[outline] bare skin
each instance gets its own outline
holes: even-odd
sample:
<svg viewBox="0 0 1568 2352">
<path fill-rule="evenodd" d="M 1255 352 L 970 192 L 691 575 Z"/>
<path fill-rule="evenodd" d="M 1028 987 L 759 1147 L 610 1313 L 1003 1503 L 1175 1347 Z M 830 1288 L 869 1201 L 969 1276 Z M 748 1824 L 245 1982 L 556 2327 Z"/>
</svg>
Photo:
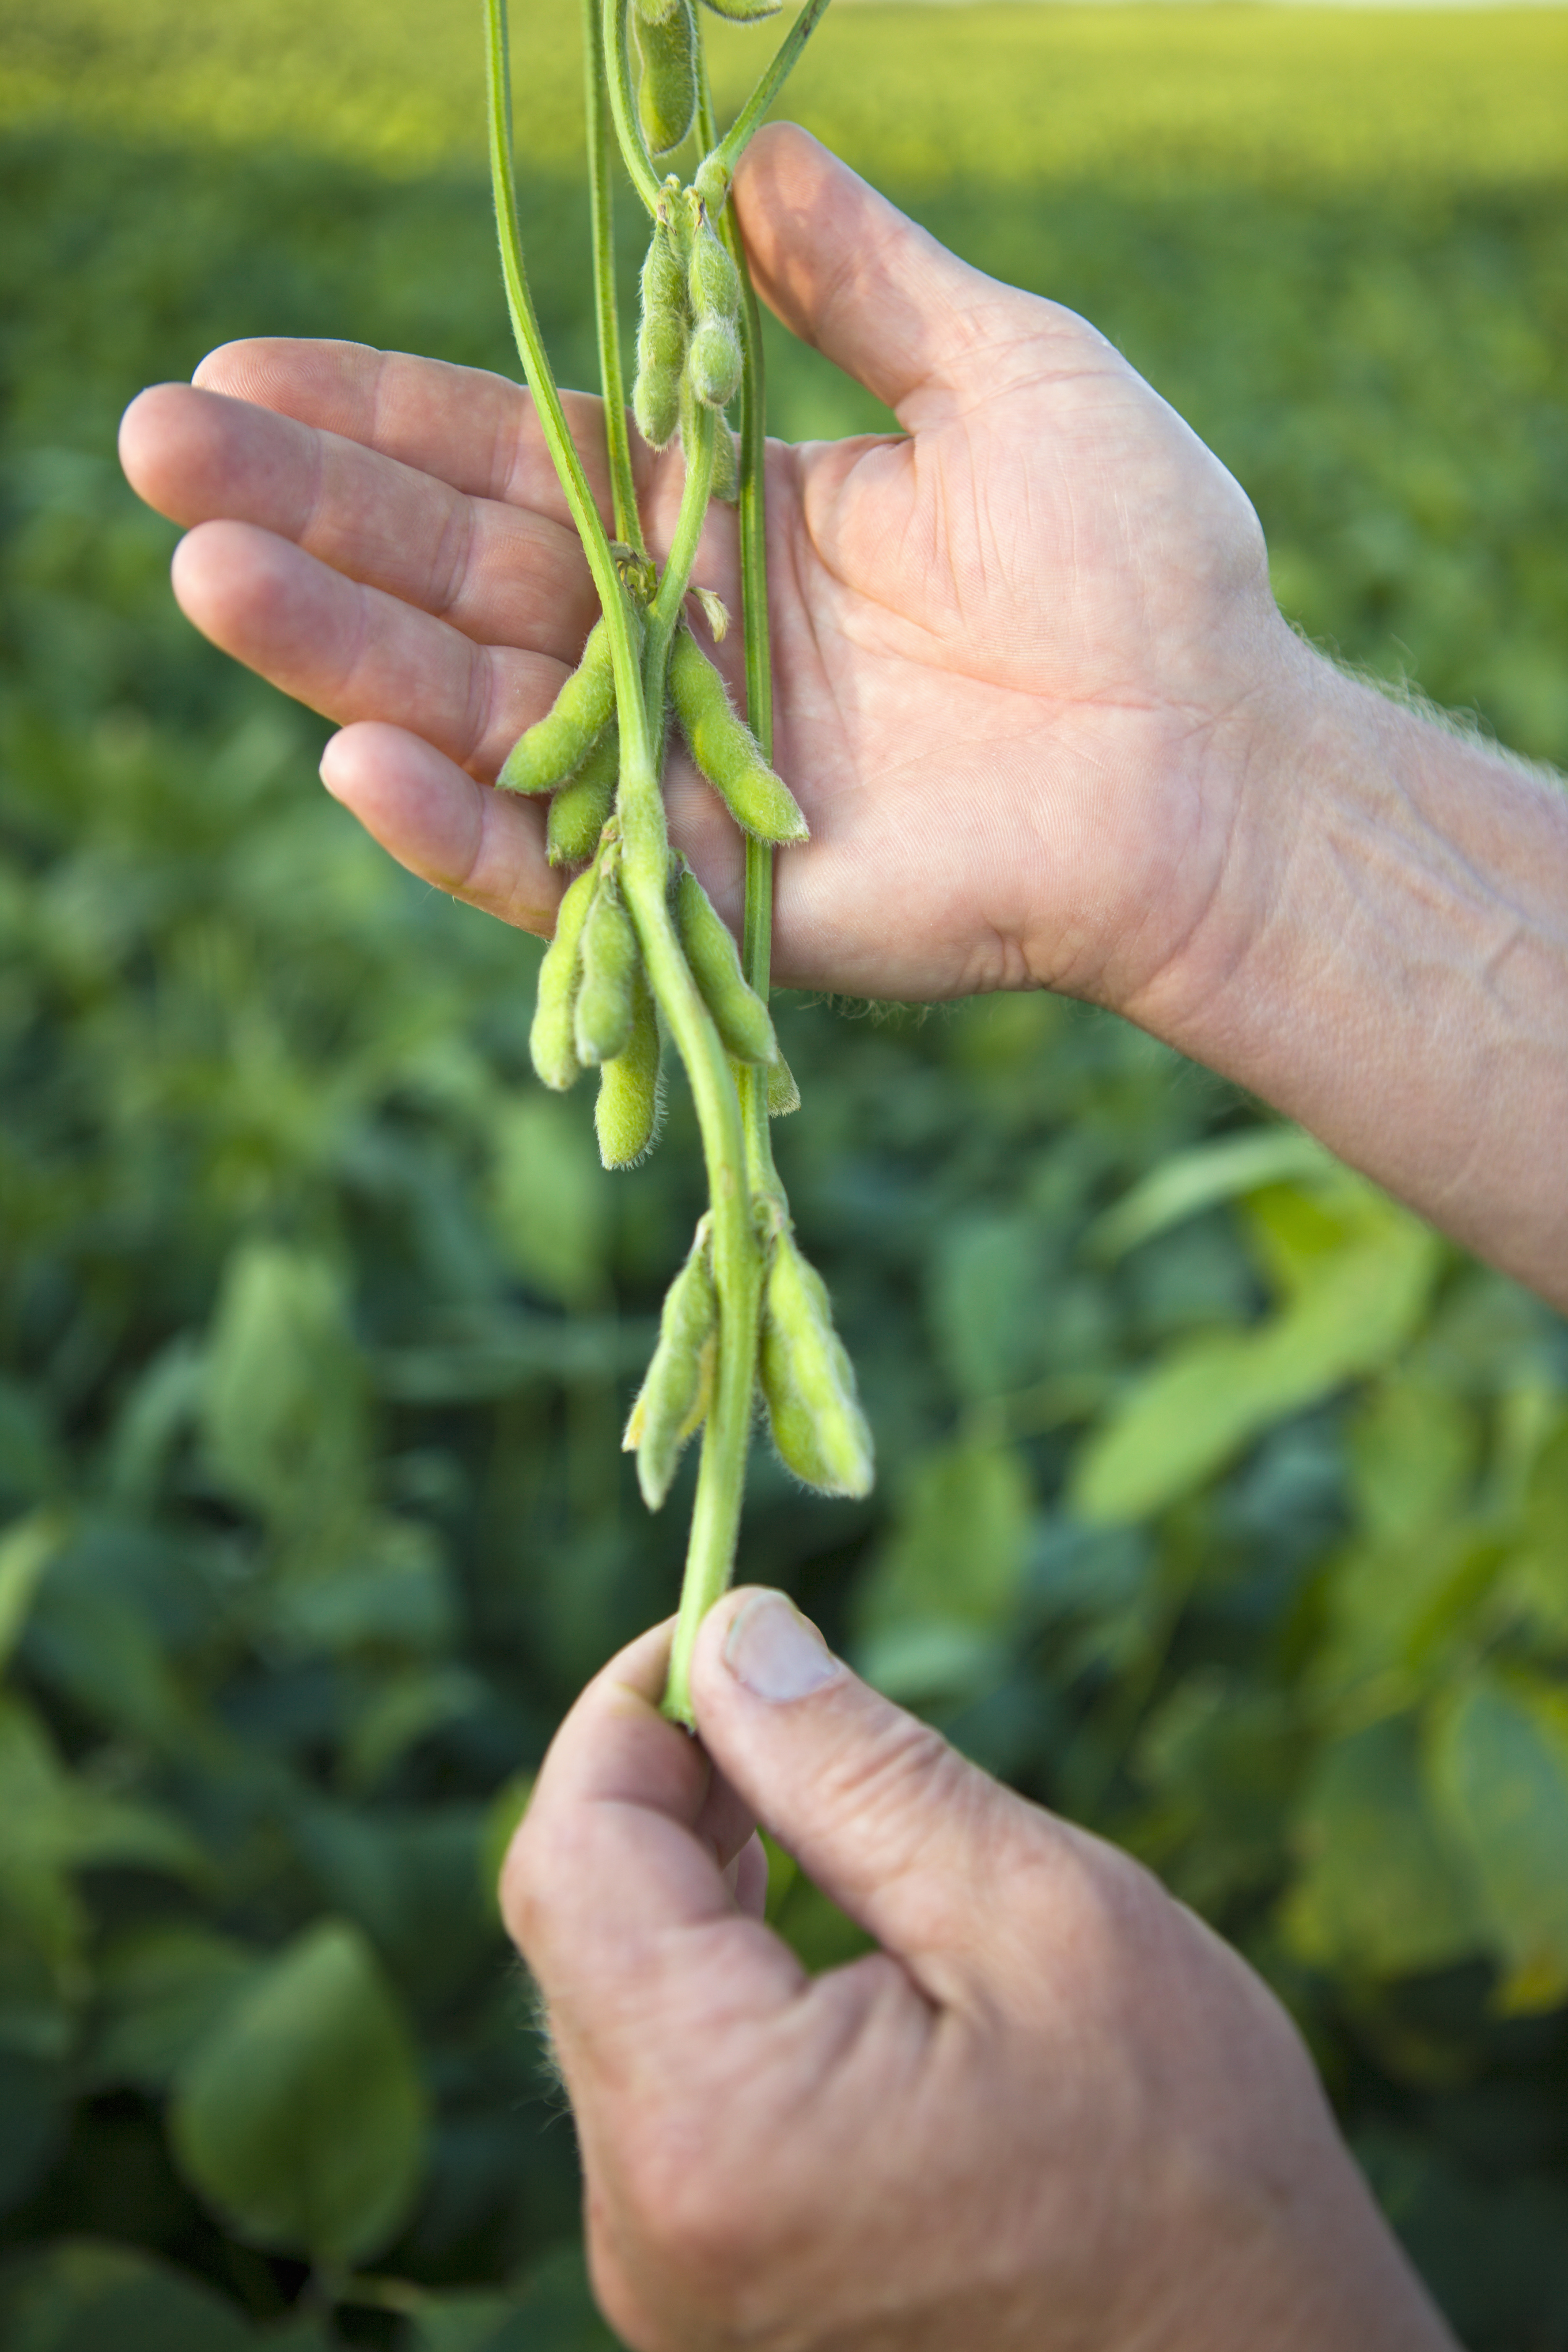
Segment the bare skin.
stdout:
<svg viewBox="0 0 1568 2352">
<path fill-rule="evenodd" d="M 1568 1307 L 1568 795 L 1340 676 L 1290 634 L 1272 604 L 1258 521 L 1236 482 L 1090 326 L 958 263 L 798 131 L 774 128 L 757 141 L 735 194 L 761 289 L 784 320 L 893 405 L 908 436 L 771 452 L 768 498 L 782 769 L 807 811 L 814 839 L 778 861 L 777 972 L 784 982 L 900 999 L 1044 984 L 1104 1003 L 1250 1087 L 1492 1261 Z M 700 1748 L 657 1716 L 666 1635 L 650 1635 L 597 1678 L 559 1736 L 507 1869 L 508 1917 L 546 1994 L 582 2134 L 594 2277 L 611 2319 L 637 2352 L 1436 2352 L 1452 2345 L 1370 2204 L 1288 2021 L 1241 1963 L 1125 1859 L 1002 1790 L 799 1638 L 817 1662 L 795 1692 L 744 1594 L 720 1604 L 695 1662 Z M 490 788 L 515 736 L 549 706 L 595 615 L 587 573 L 523 394 L 500 379 L 348 344 L 234 344 L 127 412 L 121 446 L 132 482 L 184 526 L 174 585 L 199 628 L 341 726 L 322 762 L 328 787 L 416 873 L 527 929 L 548 931 L 562 885 L 544 862 L 542 811 Z M 761 1923 L 760 1817 L 880 1944 L 878 1955 L 812 1984 Z M 678 766 L 669 786 L 673 833 L 723 906 L 737 910 L 740 844 L 707 788 Z M 733 524 L 717 520 L 696 576 L 735 601 Z M 642 453 L 655 545 L 673 522 L 677 473 Z M 604 488 L 595 405 L 577 401 L 573 426 Z"/>
<path fill-rule="evenodd" d="M 769 502 L 781 768 L 805 808 L 814 839 L 779 860 L 775 971 L 781 982 L 910 1000 L 1037 984 L 1103 1003 L 1255 1090 L 1480 1254 L 1568 1304 L 1568 794 L 1342 677 L 1293 636 L 1273 604 L 1258 520 L 1235 480 L 1093 329 L 1060 308 L 996 284 L 947 254 L 800 131 L 777 128 L 753 147 L 735 195 L 762 291 L 787 322 L 893 406 L 908 436 L 773 449 Z M 351 344 L 231 344 L 203 362 L 195 386 L 156 386 L 131 406 L 121 433 L 125 467 L 143 497 L 190 528 L 174 567 L 181 604 L 214 640 L 343 726 L 322 763 L 326 783 L 398 857 L 438 885 L 531 929 L 549 930 L 562 883 L 544 863 L 541 810 L 488 788 L 516 734 L 548 707 L 594 616 L 589 578 L 524 394 L 500 379 Z M 738 908 L 739 842 L 715 798 L 679 767 L 670 788 L 673 831 L 723 907 Z M 679 459 L 642 455 L 655 541 L 673 524 Z M 714 522 L 697 577 L 735 601 L 733 522 Z M 604 488 L 595 404 L 576 402 L 574 425 Z"/>
<path fill-rule="evenodd" d="M 838 1664 L 782 1596 L 751 1591 L 722 1601 L 704 1626 L 692 1678 L 701 1747 L 658 1716 L 668 1628 L 650 1633 L 603 1670 L 558 1734 L 506 1867 L 506 1916 L 546 1996 L 584 2151 L 592 2276 L 608 2318 L 640 2352 L 1455 2352 L 1339 2140 L 1307 2055 L 1282 2010 L 1234 1954 L 1129 1859 L 1006 1791 Z M 878 1953 L 814 1980 L 759 1919 L 765 1869 L 750 1829 L 759 1816 L 879 1943 Z"/>
</svg>

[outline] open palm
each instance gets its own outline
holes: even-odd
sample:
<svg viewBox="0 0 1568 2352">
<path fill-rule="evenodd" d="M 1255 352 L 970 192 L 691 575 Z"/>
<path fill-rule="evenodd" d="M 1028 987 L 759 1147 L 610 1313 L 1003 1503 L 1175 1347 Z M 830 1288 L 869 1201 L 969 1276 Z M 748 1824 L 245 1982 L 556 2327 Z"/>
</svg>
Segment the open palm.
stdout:
<svg viewBox="0 0 1568 2352">
<path fill-rule="evenodd" d="M 993 282 L 944 252 L 798 130 L 778 126 L 757 140 L 734 195 L 760 289 L 782 318 L 895 409 L 906 435 L 770 450 L 769 542 L 778 705 L 775 760 L 806 811 L 814 838 L 778 860 L 775 971 L 782 982 L 875 996 L 929 998 L 1041 982 L 1131 1009 L 1205 925 L 1225 868 L 1278 622 L 1256 517 L 1226 472 L 1095 331 L 1062 309 Z M 134 487 L 190 530 L 175 558 L 175 588 L 193 621 L 229 651 L 342 725 L 322 764 L 327 783 L 396 856 L 440 886 L 531 929 L 549 930 L 562 884 L 544 863 L 542 808 L 488 788 L 516 735 L 547 707 L 595 617 L 594 590 L 524 394 L 501 378 L 346 345 L 269 341 L 230 345 L 202 364 L 195 387 L 156 386 L 127 412 L 121 448 Z M 738 908 L 741 845 L 717 801 L 678 757 L 668 781 L 672 829 L 722 906 Z M 640 451 L 642 499 L 656 548 L 673 526 L 680 461 Z M 715 508 L 695 578 L 737 601 L 733 518 Z M 605 488 L 596 404 L 571 404 L 573 428 Z"/>
</svg>

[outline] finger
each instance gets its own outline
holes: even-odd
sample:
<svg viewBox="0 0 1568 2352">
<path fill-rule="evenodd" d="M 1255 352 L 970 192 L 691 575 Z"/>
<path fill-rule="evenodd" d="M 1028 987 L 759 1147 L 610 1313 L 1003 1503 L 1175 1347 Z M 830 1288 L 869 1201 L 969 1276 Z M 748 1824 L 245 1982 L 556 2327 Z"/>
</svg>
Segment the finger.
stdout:
<svg viewBox="0 0 1568 2352">
<path fill-rule="evenodd" d="M 949 1963 L 971 1958 L 996 1935 L 996 1888 L 1006 1883 L 1016 1888 L 1055 1868 L 1076 1874 L 1079 1866 L 1074 1832 L 1006 1790 L 924 1726 L 857 1679 L 782 1594 L 756 1588 L 730 1595 L 711 1612 L 700 1638 L 693 1666 L 693 1698 L 701 1738 L 728 1780 L 822 1889 L 909 1968 L 924 1990 L 940 2000 L 951 1990 Z"/>
<path fill-rule="evenodd" d="M 196 386 L 255 404 L 373 448 L 468 495 L 523 506 L 566 526 L 570 513 L 547 451 L 530 394 L 500 374 L 348 342 L 261 337 L 223 345 L 202 360 L 193 380 Z M 599 401 L 568 393 L 563 396 L 568 423 L 602 516 L 609 518 L 609 484 Z"/>
<path fill-rule="evenodd" d="M 479 782 L 419 737 L 395 726 L 368 722 L 345 728 L 331 740 L 321 760 L 321 777 L 328 789 L 398 862 L 437 887 L 521 929 L 546 937 L 552 931 L 563 883 L 546 861 L 542 805 Z"/>
<path fill-rule="evenodd" d="M 340 723 L 375 719 L 418 732 L 445 755 L 479 776 L 493 777 L 521 732 L 548 709 L 567 674 L 565 664 L 538 654 L 478 646 L 458 631 L 375 588 L 352 581 L 286 541 L 242 521 L 209 521 L 194 529 L 176 549 L 173 570 L 175 595 L 193 624 L 216 644 L 297 698 Z"/>
<path fill-rule="evenodd" d="M 595 1677 L 556 1735 L 502 1872 L 502 1906 L 510 1929 L 538 1980 L 567 2051 L 591 2039 L 594 2064 L 613 2073 L 618 2063 L 668 2063 L 684 2024 L 698 2035 L 720 2023 L 773 2016 L 798 1993 L 805 1973 L 785 1947 L 737 1906 L 717 1854 L 709 1761 L 700 1746 L 658 1714 L 671 1629 L 666 1625 L 630 1646 Z M 650 2041 L 647 2023 L 657 2013 L 663 2030 Z"/>
<path fill-rule="evenodd" d="M 753 1832 L 733 1861 L 726 1875 L 733 1890 L 737 1907 L 742 1913 L 759 1920 L 764 1917 L 768 1888 L 769 1868 L 766 1853 L 760 1834 Z"/>
<path fill-rule="evenodd" d="M 218 517 L 248 521 L 297 544 L 333 569 L 432 614 L 481 643 L 525 646 L 566 661 L 575 656 L 597 612 L 597 604 L 576 532 L 528 509 L 459 492 L 442 480 L 341 436 L 214 392 L 167 383 L 143 392 L 127 411 L 121 426 L 121 458 L 133 488 L 157 509 L 186 527 Z"/>
<path fill-rule="evenodd" d="M 779 123 L 759 132 L 740 168 L 733 194 L 758 289 L 785 325 L 885 402 L 910 430 L 927 425 L 1042 372 L 1042 334 L 1088 332 L 1072 314 L 1002 285 L 954 257 L 798 127 Z"/>
</svg>

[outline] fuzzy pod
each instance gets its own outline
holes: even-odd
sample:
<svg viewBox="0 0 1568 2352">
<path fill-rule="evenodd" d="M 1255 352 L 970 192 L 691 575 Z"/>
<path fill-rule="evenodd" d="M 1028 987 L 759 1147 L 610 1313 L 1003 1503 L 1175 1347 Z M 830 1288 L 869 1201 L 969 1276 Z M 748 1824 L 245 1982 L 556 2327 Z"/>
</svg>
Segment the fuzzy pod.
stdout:
<svg viewBox="0 0 1568 2352">
<path fill-rule="evenodd" d="M 632 922 L 622 898 L 613 857 L 600 862 L 595 890 L 584 927 L 581 949 L 581 976 L 574 1006 L 574 1033 L 577 1058 L 585 1066 L 602 1065 L 623 1054 L 630 1040 L 636 1006 L 634 987 L 641 968 L 640 950 Z"/>
<path fill-rule="evenodd" d="M 574 774 L 587 758 L 611 714 L 615 699 L 612 639 L 603 616 L 590 632 L 579 664 L 563 684 L 550 712 L 523 733 L 508 756 L 496 781 L 503 788 L 526 794 L 552 791 Z"/>
<path fill-rule="evenodd" d="M 810 1487 L 827 1495 L 859 1497 L 869 1492 L 875 1476 L 872 1438 L 858 1402 L 852 1365 L 834 1328 L 826 1284 L 801 1254 L 787 1226 L 774 1238 L 764 1286 L 759 1373 L 773 1443 L 784 1465 Z"/>
<path fill-rule="evenodd" d="M 677 632 L 671 652 L 668 678 L 675 712 L 699 769 L 719 793 L 742 829 L 760 839 L 781 845 L 805 841 L 810 836 L 804 815 L 790 791 L 764 760 L 753 735 L 733 709 L 722 677 L 684 625 Z"/>
<path fill-rule="evenodd" d="M 692 131 L 697 107 L 697 32 L 691 0 L 678 0 L 664 17 L 652 22 L 639 12 L 636 29 L 642 64 L 638 100 L 641 125 L 651 154 L 658 157 L 679 149 Z"/>
<path fill-rule="evenodd" d="M 721 409 L 733 398 L 741 384 L 743 366 L 742 349 L 734 323 L 711 315 L 697 321 L 687 352 L 686 375 L 697 398 L 709 407 Z"/>
<path fill-rule="evenodd" d="M 537 1075 L 544 1084 L 560 1092 L 571 1088 L 582 1067 L 574 1043 L 574 1010 L 580 978 L 582 937 L 595 889 L 595 875 L 589 869 L 568 887 L 558 911 L 555 932 L 540 967 L 535 1010 L 530 1035 L 531 1054 Z"/>
<path fill-rule="evenodd" d="M 645 974 L 639 970 L 633 983 L 634 1009 L 630 1038 L 625 1051 L 602 1065 L 599 1093 L 595 1108 L 595 1129 L 603 1163 L 606 1169 L 627 1168 L 642 1159 L 657 1139 L 662 1108 L 659 1084 L 661 1046 L 654 1000 Z"/>
<path fill-rule="evenodd" d="M 665 24 L 679 4 L 679 0 L 634 0 L 635 13 L 641 21 L 652 25 Z"/>
<path fill-rule="evenodd" d="M 790 1115 L 800 1108 L 801 1098 L 797 1083 L 782 1052 L 776 1055 L 767 1068 L 767 1108 L 770 1118 Z"/>
<path fill-rule="evenodd" d="M 674 897 L 677 926 L 691 972 L 727 1051 L 742 1062 L 767 1066 L 778 1052 L 773 1024 L 765 1004 L 748 984 L 742 971 L 735 940 L 689 867 L 682 862 Z"/>
<path fill-rule="evenodd" d="M 722 503 L 732 506 L 738 499 L 740 488 L 735 437 L 721 415 L 717 423 L 714 449 L 714 463 L 711 479 L 711 496 Z M 722 633 L 715 629 L 716 639 Z"/>
<path fill-rule="evenodd" d="M 731 22 L 748 24 L 761 21 L 778 14 L 784 0 L 705 0 L 705 4 L 717 15 Z"/>
<path fill-rule="evenodd" d="M 711 319 L 734 327 L 741 310 L 741 283 L 734 261 L 703 211 L 693 231 L 688 271 L 688 293 L 692 314 L 699 326 Z"/>
<path fill-rule="evenodd" d="M 641 308 L 637 341 L 637 362 L 633 393 L 634 414 L 640 435 L 650 446 L 661 450 L 672 439 L 679 425 L 689 331 L 685 275 L 667 220 L 657 217 L 641 273 Z"/>
<path fill-rule="evenodd" d="M 556 791 L 550 801 L 547 828 L 547 855 L 552 866 L 582 864 L 594 856 L 615 799 L 619 772 L 619 734 L 613 719 L 605 727 L 576 774 Z"/>
<path fill-rule="evenodd" d="M 668 1495 L 682 1449 L 705 1419 L 711 1397 L 719 1339 L 718 1303 L 709 1260 L 707 1220 L 703 1219 L 690 1254 L 666 1294 L 656 1349 L 626 1431 L 624 1448 L 637 1452 L 639 1485 L 648 1508 L 658 1510 Z"/>
</svg>

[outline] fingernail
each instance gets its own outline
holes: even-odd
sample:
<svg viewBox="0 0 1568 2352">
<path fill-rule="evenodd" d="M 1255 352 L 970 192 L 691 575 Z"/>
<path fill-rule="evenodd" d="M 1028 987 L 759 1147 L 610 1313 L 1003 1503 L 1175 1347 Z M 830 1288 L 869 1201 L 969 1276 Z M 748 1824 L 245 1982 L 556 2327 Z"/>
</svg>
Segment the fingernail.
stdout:
<svg viewBox="0 0 1568 2352">
<path fill-rule="evenodd" d="M 784 1703 L 804 1697 L 836 1678 L 842 1670 L 816 1629 L 782 1593 L 764 1590 L 749 1599 L 739 1611 L 727 1633 L 722 1653 L 728 1669 L 752 1694 L 770 1703 Z"/>
</svg>

